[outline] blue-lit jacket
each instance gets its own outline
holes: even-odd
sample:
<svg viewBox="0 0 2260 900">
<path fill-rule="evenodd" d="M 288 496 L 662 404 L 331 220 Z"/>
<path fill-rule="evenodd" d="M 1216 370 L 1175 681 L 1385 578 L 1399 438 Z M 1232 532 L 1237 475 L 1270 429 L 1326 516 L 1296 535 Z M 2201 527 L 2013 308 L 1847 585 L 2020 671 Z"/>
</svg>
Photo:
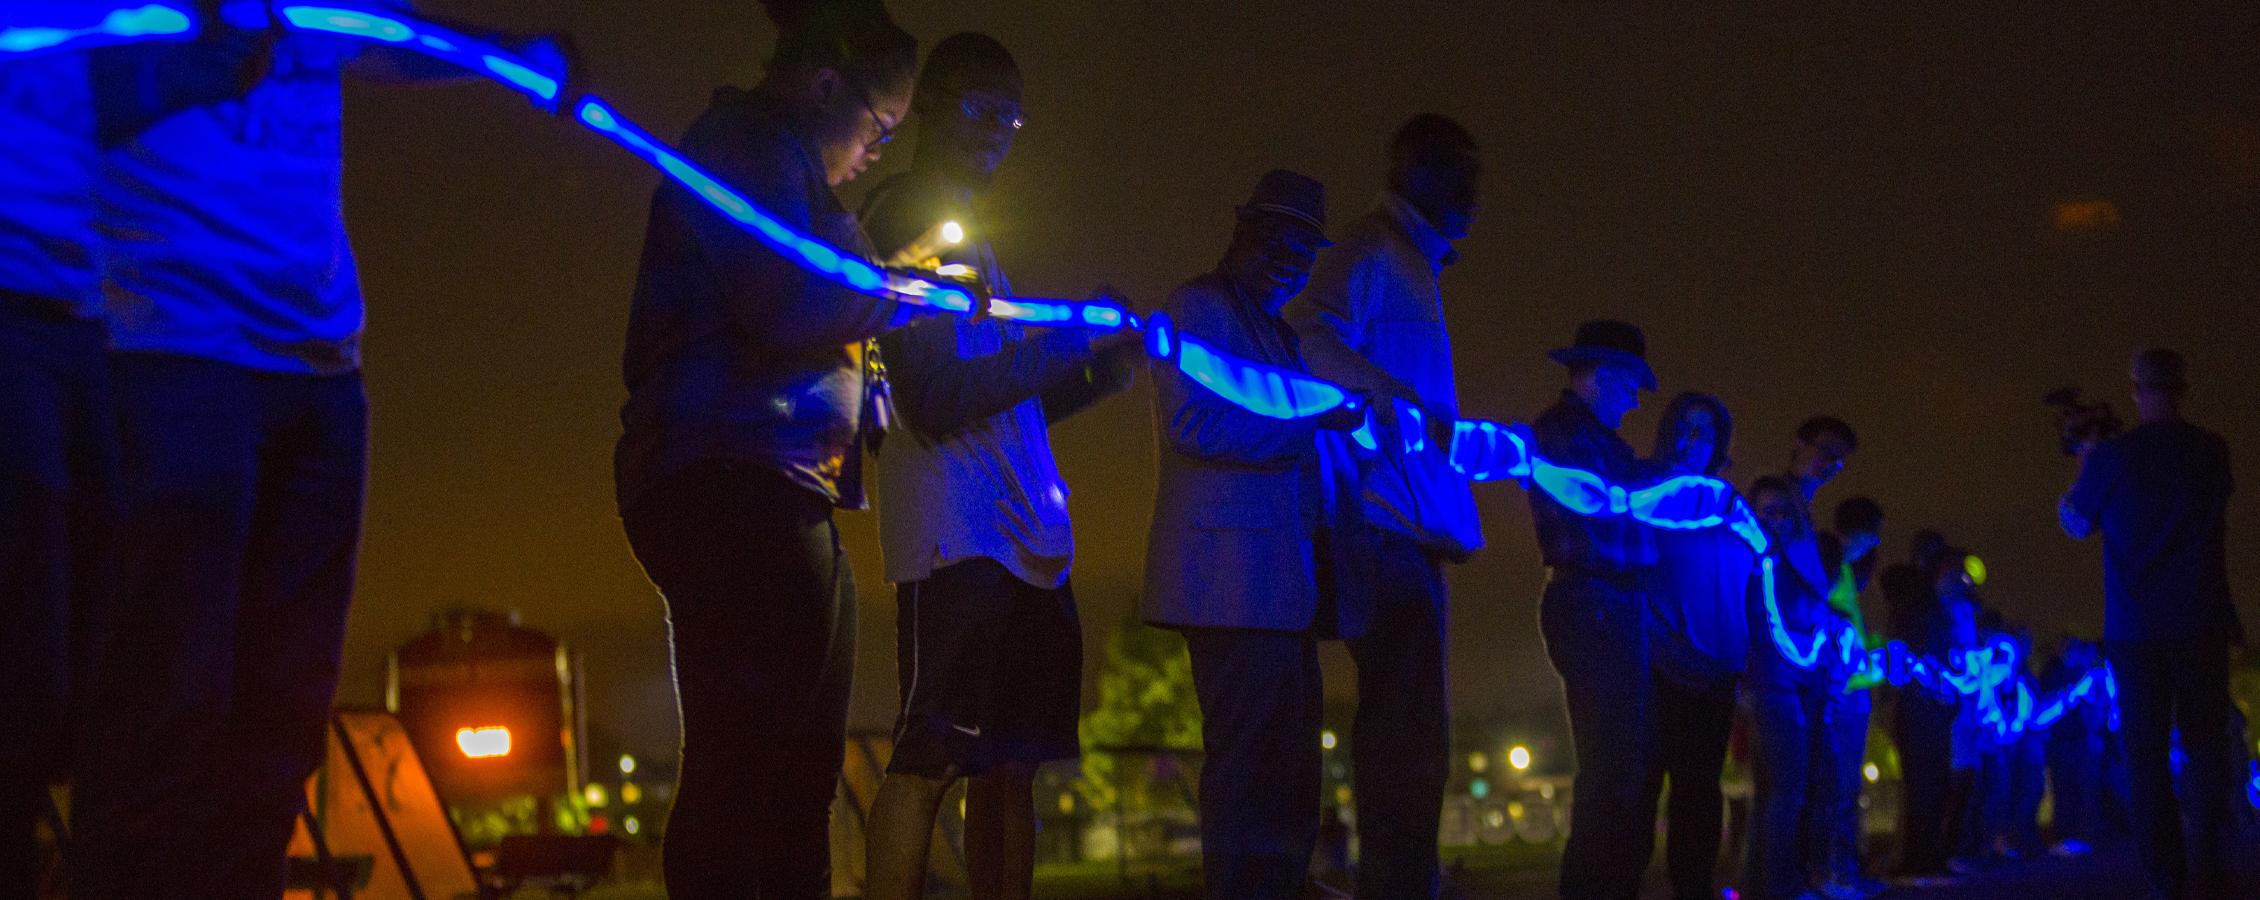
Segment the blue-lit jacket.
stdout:
<svg viewBox="0 0 2260 900">
<path fill-rule="evenodd" d="M 1322 463 L 1319 442 L 1344 439 L 1320 430 L 1313 419 L 1270 419 L 1234 405 L 1170 367 L 1156 365 L 1154 373 L 1159 474 L 1149 540 L 1142 613 L 1156 625 L 1304 631 L 1315 628 L 1329 636 L 1352 637 L 1363 633 L 1370 612 L 1360 605 L 1371 564 L 1357 522 L 1359 472 Z M 1230 355 L 1305 372 L 1294 331 L 1277 316 L 1241 296 L 1221 274 L 1211 273 L 1191 280 L 1173 292 L 1165 307 L 1180 332 Z"/>
<path fill-rule="evenodd" d="M 619 503 L 626 509 L 649 485 L 700 460 L 735 459 L 767 466 L 844 507 L 862 507 L 861 453 L 873 380 L 867 377 L 866 342 L 905 318 L 900 304 L 854 293 L 778 255 L 685 189 L 670 182 L 660 186 L 653 202 L 629 323 L 623 375 L 630 394 L 621 414 L 625 431 L 614 454 Z M 786 224 L 852 252 L 869 252 L 856 222 L 827 185 L 822 164 L 779 103 L 756 93 L 724 88 L 681 142 L 684 154 Z"/>
</svg>

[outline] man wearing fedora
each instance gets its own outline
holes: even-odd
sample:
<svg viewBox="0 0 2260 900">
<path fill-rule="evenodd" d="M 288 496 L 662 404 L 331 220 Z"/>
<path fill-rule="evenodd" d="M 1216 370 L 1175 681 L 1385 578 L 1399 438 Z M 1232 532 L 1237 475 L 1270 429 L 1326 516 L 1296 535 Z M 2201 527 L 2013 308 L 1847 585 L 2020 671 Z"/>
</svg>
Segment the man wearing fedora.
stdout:
<svg viewBox="0 0 2260 900">
<path fill-rule="evenodd" d="M 1385 441 L 1378 459 L 1366 471 L 1360 497 L 1376 554 L 1372 627 L 1349 646 L 1356 664 L 1360 696 L 1351 743 L 1357 765 L 1353 773 L 1360 840 L 1357 893 L 1363 897 L 1430 898 L 1438 894 L 1438 820 L 1450 769 L 1445 562 L 1463 562 L 1483 543 L 1470 482 L 1447 462 L 1445 439 L 1429 441 L 1438 452 L 1405 453 L 1405 441 Z M 1426 113 L 1403 124 L 1390 142 L 1388 184 L 1372 211 L 1355 223 L 1341 244 L 1321 253 L 1308 288 L 1286 309 L 1316 374 L 1378 397 L 1382 423 L 1399 423 L 1398 405 L 1416 406 L 1431 426 L 1458 418 L 1457 391 L 1439 278 L 1456 256 L 1452 244 L 1466 236 L 1477 210 L 1480 160 L 1473 136 L 1450 118 Z"/>
<path fill-rule="evenodd" d="M 1342 559 L 1357 494 L 1329 487 L 1336 479 L 1353 485 L 1356 475 L 1322 462 L 1321 441 L 1339 442 L 1363 417 L 1341 411 L 1315 419 L 1272 419 L 1234 405 L 1171 366 L 1155 366 L 1155 416 L 1161 447 L 1142 613 L 1150 623 L 1180 631 L 1187 641 L 1203 723 L 1205 761 L 1200 778 L 1199 807 L 1207 897 L 1247 900 L 1300 897 L 1320 826 L 1322 688 L 1316 642 L 1360 633 L 1367 613 L 1355 603 L 1367 594 L 1341 586 L 1357 566 Z M 1266 173 L 1239 214 L 1231 243 L 1219 267 L 1176 288 L 1164 306 L 1179 333 L 1234 356 L 1293 371 L 1306 371 L 1296 334 L 1280 316 L 1281 309 L 1306 283 L 1316 252 L 1326 245 L 1322 185 L 1294 172 Z"/>
<path fill-rule="evenodd" d="M 1647 528 L 1623 517 L 1587 517 L 1574 514 L 1540 490 L 1528 492 L 1548 578 L 1541 604 L 1541 625 L 1550 659 L 1563 681 L 1577 766 L 1570 830 L 1561 865 L 1560 893 L 1563 898 L 1635 898 L 1653 848 L 1655 809 L 1660 787 L 1656 695 L 1644 630 L 1644 593 L 1658 555 Z M 1556 464 L 1591 471 L 1620 486 L 1634 481 L 1643 471 L 1634 451 L 1616 432 L 1625 414 L 1638 406 L 1640 391 L 1656 389 L 1656 378 L 1645 358 L 1645 337 L 1637 325 L 1599 319 L 1579 325 L 1572 345 L 1548 354 L 1568 369 L 1568 384 L 1559 401 L 1533 422 L 1538 453 Z"/>
<path fill-rule="evenodd" d="M 2226 569 L 2226 508 L 2234 487 L 2228 446 L 2220 435 L 2184 420 L 2180 411 L 2188 390 L 2184 357 L 2169 349 L 2150 349 L 2135 355 L 2131 369 L 2139 425 L 2127 433 L 2082 445 L 2080 473 L 2059 507 L 2062 526 L 2076 540 L 2102 534 L 2106 601 L 2104 644 L 2122 702 L 2136 842 L 2155 897 L 2239 896 L 2227 882 L 2243 754 L 2234 742 L 2240 725 L 2229 689 L 2231 657 L 2244 640 Z M 2189 846 L 2176 796 L 2169 754 L 2177 726 L 2189 758 Z M 2194 874 L 2184 852 L 2195 855 Z"/>
</svg>

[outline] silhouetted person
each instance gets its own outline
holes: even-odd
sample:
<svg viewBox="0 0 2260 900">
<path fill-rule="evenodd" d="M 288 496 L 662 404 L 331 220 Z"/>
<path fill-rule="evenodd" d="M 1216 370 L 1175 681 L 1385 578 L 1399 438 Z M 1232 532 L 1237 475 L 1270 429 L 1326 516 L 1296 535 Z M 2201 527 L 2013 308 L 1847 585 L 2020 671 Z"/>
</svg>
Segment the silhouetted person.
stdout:
<svg viewBox="0 0 2260 900">
<path fill-rule="evenodd" d="M 1824 839 L 1828 825 L 1821 817 L 1825 789 L 1834 756 L 1825 714 L 1837 690 L 1826 652 L 1814 653 L 1817 635 L 1835 633 L 1819 574 L 1821 563 L 1802 488 L 1787 477 L 1768 476 L 1753 483 L 1746 494 L 1769 540 L 1768 556 L 1775 562 L 1769 599 L 1765 578 L 1754 581 L 1750 595 L 1751 661 L 1744 683 L 1745 700 L 1754 722 L 1754 799 L 1745 889 L 1754 897 L 1772 900 L 1817 898 L 1808 869 L 1815 841 Z"/>
<path fill-rule="evenodd" d="M 211 22 L 203 42 L 110 48 L 95 54 L 97 128 L 105 142 L 97 208 L 124 500 L 114 601 L 107 610 L 84 711 L 92 721 L 72 799 L 74 897 L 276 896 L 283 892 L 287 847 L 306 799 L 305 781 L 325 759 L 361 533 L 368 451 L 368 407 L 360 369 L 366 306 L 343 211 L 344 81 L 425 82 L 467 78 L 462 69 L 363 41 L 267 28 L 246 30 Z"/>
<path fill-rule="evenodd" d="M 624 372 L 628 395 L 615 462 L 618 502 L 631 549 L 666 601 L 682 724 L 681 775 L 666 832 L 664 877 L 671 897 L 823 897 L 830 891 L 829 815 L 841 770 L 856 630 L 853 580 L 833 517 L 834 508 L 863 508 L 862 453 L 881 423 L 882 381 L 869 340 L 911 317 L 909 308 L 851 291 L 782 256 L 686 189 L 668 182 L 655 192 L 628 328 Z M 683 154 L 787 224 L 850 253 L 868 253 L 861 229 L 832 191 L 870 166 L 908 109 L 917 47 L 874 0 L 769 0 L 779 39 L 759 87 L 719 89 L 682 140 Z"/>
<path fill-rule="evenodd" d="M 1872 692 L 1881 680 L 1874 674 L 1839 670 L 1831 676 L 1837 683 L 1827 711 L 1833 770 L 1824 785 L 1822 821 L 1826 824 L 1825 836 L 1816 840 L 1811 861 L 1826 875 L 1821 891 L 1834 898 L 1866 898 L 1881 894 L 1889 887 L 1867 875 L 1864 869 L 1862 808 L 1859 802 L 1865 782 L 1866 751 L 1873 708 Z M 1819 534 L 1824 566 L 1832 582 L 1826 599 L 1861 654 L 1881 644 L 1869 631 L 1860 599 L 1877 569 L 1877 550 L 1884 518 L 1883 510 L 1871 497 L 1855 496 L 1838 503 L 1833 515 L 1834 531 Z M 1831 652 L 1831 660 L 1841 664 L 1842 653 Z"/>
<path fill-rule="evenodd" d="M 1652 529 L 1621 516 L 1585 517 L 1569 510 L 1539 489 L 1528 493 L 1548 579 L 1539 608 L 1549 660 L 1562 679 L 1577 764 L 1570 829 L 1561 863 L 1559 889 L 1563 898 L 1635 898 L 1652 853 L 1660 769 L 1658 695 L 1647 634 L 1647 592 L 1653 589 L 1657 556 Z M 1600 319 L 1579 325 L 1572 346 L 1551 351 L 1549 357 L 1568 368 L 1568 388 L 1533 424 L 1538 454 L 1558 465 L 1584 469 L 1620 486 L 1635 483 L 1648 470 L 1617 432 L 1625 414 L 1638 406 L 1640 391 L 1655 389 L 1656 378 L 1645 358 L 1645 337 L 1634 324 Z"/>
<path fill-rule="evenodd" d="M 1357 894 L 1374 897 L 1431 898 L 1438 892 L 1438 821 L 1450 768 L 1446 593 L 1443 563 L 1464 561 L 1483 543 L 1470 484 L 1439 452 L 1404 453 L 1405 441 L 1389 441 L 1367 473 L 1362 495 L 1377 554 L 1373 622 L 1366 635 L 1349 643 L 1358 670 L 1359 700 L 1351 742 L 1353 758 L 1371 763 L 1353 769 L 1359 839 Z M 1478 209 L 1480 159 L 1474 138 L 1455 121 L 1431 114 L 1414 117 L 1398 130 L 1390 142 L 1388 184 L 1373 210 L 1352 225 L 1340 243 L 1320 254 L 1308 286 L 1286 310 L 1315 374 L 1378 398 L 1382 420 L 1394 423 L 1400 406 L 1418 407 L 1430 424 L 1458 417 L 1458 393 L 1439 283 L 1442 270 L 1456 258 L 1451 244 L 1465 237 Z"/>
<path fill-rule="evenodd" d="M 1083 635 L 1069 578 L 1073 548 L 1066 489 L 1046 433 L 1051 425 L 1128 386 L 1143 353 L 1136 332 L 1125 331 L 1094 341 L 1084 328 L 1034 329 L 1003 320 L 934 316 L 881 338 L 900 425 L 878 454 L 881 546 L 888 580 L 897 584 L 897 653 L 901 704 L 891 756 L 866 829 L 866 895 L 874 900 L 923 897 L 932 830 L 944 796 L 957 779 L 966 778 L 964 853 L 975 900 L 1029 897 L 1035 852 L 1034 774 L 1043 762 L 1077 758 Z M 1011 293 L 975 208 L 1022 126 L 1020 71 L 1005 47 L 986 35 L 962 32 L 938 43 L 925 63 L 912 102 L 920 125 L 913 168 L 874 189 L 861 218 L 881 258 L 887 258 L 949 220 L 966 229 L 964 242 L 941 253 L 938 262 L 971 266 L 990 295 Z"/>
<path fill-rule="evenodd" d="M 2131 369 L 2139 425 L 2126 433 L 2082 447 L 2079 475 L 2060 505 L 2062 528 L 2077 540 L 2099 532 L 2103 536 L 2106 602 L 2105 651 L 2116 674 L 2133 786 L 2134 828 L 2153 892 L 2169 899 L 2227 889 L 2225 879 L 2233 809 L 2243 793 L 2230 778 L 2244 754 L 2227 740 L 2235 709 L 2228 690 L 2230 655 L 2244 637 L 2229 591 L 2225 551 L 2226 508 L 2234 487 L 2228 446 L 2219 435 L 2183 420 L 2181 407 L 2188 390 L 2183 357 L 2171 350 L 2151 349 L 2135 355 Z M 2193 879 L 2169 763 L 2170 736 L 2178 729 L 2189 756 L 2191 810 L 2187 849 L 2196 855 Z"/>
<path fill-rule="evenodd" d="M 1660 765 L 1669 782 L 1666 859 L 1674 900 L 1712 900 L 1718 896 L 1715 869 L 1720 850 L 1723 804 L 1720 780 L 1736 711 L 1736 684 L 1748 660 L 1747 588 L 1757 559 L 1743 538 L 1727 527 L 1695 530 L 1659 530 L 1654 533 L 1659 559 L 1657 586 L 1648 596 L 1657 695 Z M 1728 466 L 1733 423 L 1723 403 L 1711 395 L 1690 392 L 1677 395 L 1664 410 L 1652 463 L 1659 479 L 1687 475 L 1723 477 Z"/>
<path fill-rule="evenodd" d="M 1317 642 L 1362 634 L 1369 611 L 1358 604 L 1371 590 L 1341 584 L 1352 576 L 1339 553 L 1356 535 L 1355 471 L 1330 472 L 1322 460 L 1319 441 L 1362 421 L 1345 410 L 1317 418 L 1277 419 L 1237 406 L 1171 365 L 1154 365 L 1159 474 L 1149 539 L 1142 614 L 1149 623 L 1179 631 L 1187 642 L 1203 724 L 1205 760 L 1200 774 L 1199 810 L 1206 895 L 1214 900 L 1284 900 L 1301 896 L 1320 827 L 1322 685 Z M 1239 213 L 1231 242 L 1217 269 L 1178 286 L 1163 308 L 1179 333 L 1231 356 L 1292 371 L 1306 371 L 1294 330 L 1280 317 L 1280 309 L 1304 286 L 1317 250 L 1325 246 L 1323 186 L 1300 174 L 1277 169 L 1265 175 Z"/>
</svg>

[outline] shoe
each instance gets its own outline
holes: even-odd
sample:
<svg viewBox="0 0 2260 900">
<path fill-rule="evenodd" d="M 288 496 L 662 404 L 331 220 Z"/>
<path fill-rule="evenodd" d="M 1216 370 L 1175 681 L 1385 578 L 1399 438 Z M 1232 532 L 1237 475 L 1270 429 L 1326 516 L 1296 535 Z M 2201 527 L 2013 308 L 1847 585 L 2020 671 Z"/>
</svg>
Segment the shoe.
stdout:
<svg viewBox="0 0 2260 900">
<path fill-rule="evenodd" d="M 2091 852 L 2093 848 L 2085 842 L 2075 839 L 2065 839 L 2058 842 L 2049 849 L 2050 854 L 2059 858 L 2075 858 L 2083 856 Z"/>
</svg>

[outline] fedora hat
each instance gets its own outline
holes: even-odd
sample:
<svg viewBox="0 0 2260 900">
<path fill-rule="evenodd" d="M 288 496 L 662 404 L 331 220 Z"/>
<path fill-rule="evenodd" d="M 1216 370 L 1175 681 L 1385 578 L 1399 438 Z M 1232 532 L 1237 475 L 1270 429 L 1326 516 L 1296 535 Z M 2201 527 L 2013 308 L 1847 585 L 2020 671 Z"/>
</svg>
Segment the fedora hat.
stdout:
<svg viewBox="0 0 2260 900">
<path fill-rule="evenodd" d="M 1320 246 L 1332 246 L 1325 236 L 1325 210 L 1323 183 L 1304 175 L 1286 169 L 1273 169 L 1261 177 L 1247 203 L 1237 209 L 1240 216 L 1268 215 L 1280 217 L 1305 227 L 1314 233 Z"/>
<path fill-rule="evenodd" d="M 1622 366 L 1638 374 L 1644 389 L 1653 390 L 1657 389 L 1657 380 L 1652 369 L 1645 359 L 1645 337 L 1639 326 L 1615 320 L 1593 320 L 1579 324 L 1571 346 L 1551 350 L 1548 355 L 1556 362 L 1566 366 L 1592 362 Z"/>
</svg>

